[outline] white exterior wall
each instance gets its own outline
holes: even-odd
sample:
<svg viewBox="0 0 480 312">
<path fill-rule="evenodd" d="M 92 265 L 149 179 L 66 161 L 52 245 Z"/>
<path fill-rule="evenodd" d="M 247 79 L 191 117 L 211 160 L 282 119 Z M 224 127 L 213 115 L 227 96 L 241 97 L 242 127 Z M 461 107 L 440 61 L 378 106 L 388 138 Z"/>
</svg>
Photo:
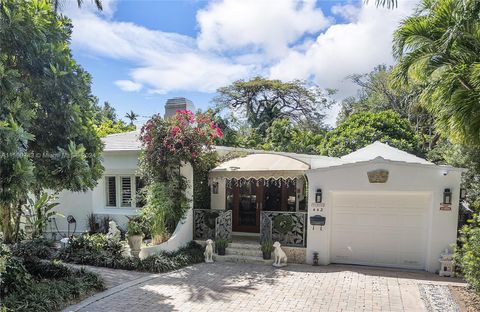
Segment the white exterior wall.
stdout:
<svg viewBox="0 0 480 312">
<path fill-rule="evenodd" d="M 330 259 L 331 228 L 333 197 L 334 192 L 402 192 L 425 193 L 431 194 L 432 200 L 427 212 L 427 243 L 425 270 L 435 272 L 439 267 L 438 259 L 442 251 L 456 242 L 461 170 L 451 170 L 448 174 L 444 175 L 445 170 L 440 167 L 410 164 L 380 160 L 376 160 L 372 162 L 346 165 L 334 168 L 316 169 L 307 171 L 307 177 L 309 182 L 308 217 L 320 214 L 326 217 L 326 224 L 321 230 L 319 226 L 312 227 L 308 220 L 307 247 L 307 262 L 312 264 L 313 252 L 319 252 L 319 259 L 321 264 L 330 264 Z M 389 171 L 388 181 L 384 183 L 369 183 L 367 172 L 375 169 L 385 169 Z M 445 188 L 450 188 L 452 192 L 452 211 L 440 211 L 440 204 L 443 200 L 443 192 Z M 321 189 L 325 206 L 321 212 L 311 204 L 315 202 L 315 193 L 316 189 Z"/>
<path fill-rule="evenodd" d="M 218 194 L 213 194 L 211 193 L 211 209 L 225 210 L 226 208 L 226 180 L 221 178 L 218 182 Z M 211 192 L 211 188 L 210 187 L 210 192 Z"/>
<path fill-rule="evenodd" d="M 60 204 L 56 210 L 66 218 L 56 217 L 57 226 L 60 232 L 67 232 L 67 225 L 66 216 L 73 215 L 77 222 L 76 233 L 88 231 L 87 216 L 91 213 L 101 215 L 108 215 L 118 223 L 120 227 L 125 228 L 125 225 L 128 220 L 126 216 L 135 215 L 137 210 L 133 208 L 118 208 L 106 207 L 106 189 L 104 176 L 113 175 L 136 175 L 138 168 L 138 160 L 140 153 L 139 151 L 127 151 L 123 152 L 104 152 L 102 163 L 105 169 L 104 174 L 94 189 L 86 192 L 76 192 L 64 191 L 60 193 L 58 201 Z M 74 226 L 71 226 L 71 232 Z"/>
</svg>

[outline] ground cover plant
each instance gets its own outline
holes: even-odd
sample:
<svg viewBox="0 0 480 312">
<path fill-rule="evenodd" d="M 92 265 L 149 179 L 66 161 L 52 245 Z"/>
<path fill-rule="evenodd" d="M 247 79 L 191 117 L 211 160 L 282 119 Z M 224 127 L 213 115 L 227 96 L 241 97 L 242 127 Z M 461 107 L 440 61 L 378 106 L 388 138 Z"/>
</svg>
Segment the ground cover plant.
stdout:
<svg viewBox="0 0 480 312">
<path fill-rule="evenodd" d="M 120 242 L 112 240 L 108 240 L 105 235 L 99 234 L 90 235 L 86 234 L 72 239 L 70 245 L 59 254 L 58 258 L 64 261 L 79 264 L 106 267 L 119 269 L 143 271 L 157 273 L 165 272 L 178 269 L 193 264 L 198 263 L 203 261 L 203 248 L 198 244 L 192 241 L 185 246 L 173 252 L 161 252 L 157 254 L 149 256 L 144 259 L 133 258 L 124 255 L 123 252 L 124 245 Z"/>
<path fill-rule="evenodd" d="M 46 260 L 40 258 L 50 258 L 54 254 L 47 240 L 38 240 L 17 244 L 11 248 L 0 242 L 0 292 L 1 302 L 0 307 L 5 311 L 56 311 L 76 301 L 86 297 L 97 291 L 104 290 L 104 283 L 96 274 L 69 267 L 55 260 Z"/>
</svg>

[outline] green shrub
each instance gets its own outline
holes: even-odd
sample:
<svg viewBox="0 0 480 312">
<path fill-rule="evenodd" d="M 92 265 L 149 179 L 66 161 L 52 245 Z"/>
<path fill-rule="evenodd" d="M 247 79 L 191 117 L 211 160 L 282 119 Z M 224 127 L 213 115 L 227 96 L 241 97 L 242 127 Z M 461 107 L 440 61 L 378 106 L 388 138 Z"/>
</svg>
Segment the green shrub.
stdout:
<svg viewBox="0 0 480 312">
<path fill-rule="evenodd" d="M 165 272 L 178 269 L 185 266 L 204 261 L 203 247 L 193 241 L 173 252 L 161 252 L 142 259 L 133 258 L 129 257 L 125 257 L 117 253 L 113 254 L 99 248 L 102 244 L 97 245 L 93 248 L 85 247 L 90 245 L 92 238 L 84 234 L 84 238 L 75 238 L 70 245 L 60 255 L 61 259 L 68 262 L 72 262 L 81 264 L 108 267 L 112 268 L 143 271 L 155 273 Z"/>
<path fill-rule="evenodd" d="M 20 242 L 14 245 L 12 249 L 12 254 L 17 257 L 20 257 L 26 259 L 32 258 L 45 259 L 53 259 L 55 252 L 54 245 L 54 241 L 42 238 L 36 238 L 36 239 L 25 241 Z"/>
<path fill-rule="evenodd" d="M 273 246 L 273 242 L 270 240 L 262 242 L 261 247 L 262 252 L 266 252 L 266 253 L 270 252 L 270 253 L 274 250 Z"/>
<path fill-rule="evenodd" d="M 44 261 L 39 261 L 27 262 L 26 265 L 27 271 L 34 277 L 38 279 L 58 279 L 73 276 L 75 275 L 77 270 L 67 266 L 56 260 L 52 261 L 48 261 L 42 260 Z"/>
<path fill-rule="evenodd" d="M 122 255 L 124 246 L 121 242 L 107 239 L 106 235 L 97 233 L 92 235 L 87 234 L 77 237 L 73 237 L 70 241 L 69 245 L 59 253 L 59 258 L 65 261 L 83 264 L 88 264 L 97 266 L 114 267 L 116 262 L 123 257 Z"/>
<path fill-rule="evenodd" d="M 127 234 L 128 236 L 143 235 L 142 224 L 143 222 L 141 217 L 137 216 L 135 217 L 130 218 L 127 224 Z"/>
<path fill-rule="evenodd" d="M 227 248 L 228 244 L 228 241 L 225 239 L 217 239 L 215 242 L 215 246 L 218 250 L 218 248 L 222 249 L 223 247 L 223 249 Z"/>
<path fill-rule="evenodd" d="M 26 269 L 21 259 L 16 257 L 13 257 L 9 248 L 4 244 L 0 243 L 0 298 L 10 293 L 18 291 L 24 289 L 28 289 L 32 283 L 32 279 L 31 276 Z"/>
<path fill-rule="evenodd" d="M 472 287 L 476 292 L 480 293 L 480 215 L 476 214 L 471 221 L 469 219 L 469 224 L 464 226 L 460 231 L 459 243 L 460 243 L 456 250 L 455 257 L 455 262 L 463 274 L 465 279 Z"/>
<path fill-rule="evenodd" d="M 74 299 L 82 298 L 86 295 L 104 288 L 102 280 L 95 274 L 68 267 L 56 261 L 39 259 L 52 257 L 52 241 L 37 239 L 31 241 L 23 242 L 16 244 L 11 251 L 8 246 L 0 242 L 0 294 L 1 302 L 0 311 L 47 311 L 58 310 L 67 305 Z"/>
<path fill-rule="evenodd" d="M 34 284 L 29 287 L 9 294 L 2 299 L 2 303 L 9 311 L 24 312 L 22 311 L 49 312 L 53 310 L 59 310 L 72 302 L 72 300 L 78 300 L 90 294 L 95 291 L 99 291 L 104 289 L 104 285 L 101 279 L 95 274 L 79 270 L 72 270 L 72 275 L 60 279 L 46 280 Z"/>
</svg>

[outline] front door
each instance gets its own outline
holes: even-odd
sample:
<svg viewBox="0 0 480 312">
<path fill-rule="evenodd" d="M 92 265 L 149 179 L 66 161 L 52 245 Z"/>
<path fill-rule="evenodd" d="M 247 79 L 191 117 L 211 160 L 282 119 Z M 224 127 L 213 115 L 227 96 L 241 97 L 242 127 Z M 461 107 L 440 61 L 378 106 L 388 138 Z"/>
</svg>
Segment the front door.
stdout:
<svg viewBox="0 0 480 312">
<path fill-rule="evenodd" d="M 233 231 L 244 232 L 259 233 L 260 225 L 260 211 L 262 210 L 263 202 L 263 185 L 257 185 L 256 182 L 251 182 L 247 183 L 244 183 L 238 186 L 232 186 L 233 196 Z"/>
</svg>

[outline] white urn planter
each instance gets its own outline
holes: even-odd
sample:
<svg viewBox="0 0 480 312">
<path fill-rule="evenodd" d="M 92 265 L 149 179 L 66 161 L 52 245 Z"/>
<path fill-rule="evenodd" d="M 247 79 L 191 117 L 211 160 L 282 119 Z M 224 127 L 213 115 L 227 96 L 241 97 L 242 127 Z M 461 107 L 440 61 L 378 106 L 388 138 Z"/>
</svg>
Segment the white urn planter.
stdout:
<svg viewBox="0 0 480 312">
<path fill-rule="evenodd" d="M 127 238 L 130 249 L 130 253 L 132 257 L 138 257 L 141 250 L 142 243 L 143 239 L 143 235 L 131 235 L 133 236 L 128 236 Z"/>
</svg>

